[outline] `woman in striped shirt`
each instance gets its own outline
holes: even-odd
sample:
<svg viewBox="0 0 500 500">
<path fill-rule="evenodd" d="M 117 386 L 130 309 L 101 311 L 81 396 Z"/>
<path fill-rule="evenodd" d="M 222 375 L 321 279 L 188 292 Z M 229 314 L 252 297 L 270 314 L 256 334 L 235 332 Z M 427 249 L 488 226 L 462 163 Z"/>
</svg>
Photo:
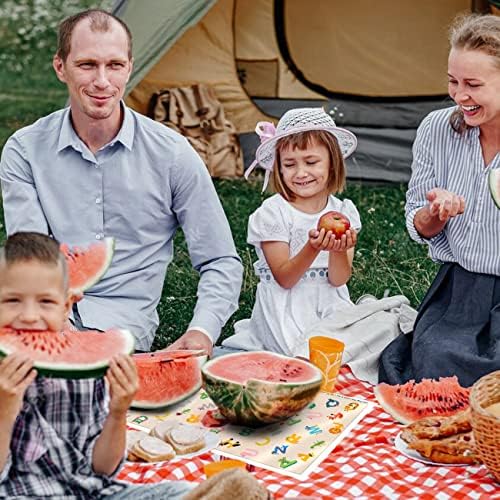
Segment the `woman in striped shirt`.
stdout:
<svg viewBox="0 0 500 500">
<path fill-rule="evenodd" d="M 442 265 L 420 307 L 413 334 L 397 338 L 383 352 L 380 365 L 380 380 L 393 384 L 415 379 L 457 375 L 462 385 L 469 386 L 483 375 L 500 368 L 500 213 L 488 191 L 488 175 L 491 170 L 500 168 L 500 17 L 492 15 L 468 15 L 457 20 L 450 32 L 451 49 L 448 64 L 449 93 L 457 106 L 430 113 L 420 125 L 413 148 L 412 175 L 407 193 L 406 218 L 409 234 L 415 241 L 428 244 L 430 257 Z"/>
</svg>

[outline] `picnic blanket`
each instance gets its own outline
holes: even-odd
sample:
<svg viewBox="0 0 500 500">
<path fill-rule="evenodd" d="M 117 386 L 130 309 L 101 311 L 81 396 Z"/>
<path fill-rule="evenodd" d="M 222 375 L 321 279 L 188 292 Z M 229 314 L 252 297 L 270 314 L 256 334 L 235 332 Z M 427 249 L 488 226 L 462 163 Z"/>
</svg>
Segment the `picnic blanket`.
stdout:
<svg viewBox="0 0 500 500">
<path fill-rule="evenodd" d="M 306 480 L 299 480 L 271 471 L 255 467 L 253 471 L 254 476 L 263 483 L 276 498 L 303 496 L 315 498 L 379 498 L 434 499 L 443 500 L 459 498 L 487 499 L 500 498 L 500 487 L 492 478 L 484 466 L 454 467 L 428 466 L 402 455 L 394 446 L 394 439 L 402 428 L 376 403 L 375 408 L 363 418 L 346 438 L 330 454 Z M 135 483 L 146 483 L 157 482 L 164 479 L 200 482 L 206 479 L 203 465 L 221 458 L 211 452 L 192 458 L 165 465 L 127 463 L 119 473 L 119 479 Z M 340 373 L 337 388 L 340 393 L 376 402 L 371 385 L 357 379 L 348 367 L 343 367 Z"/>
</svg>

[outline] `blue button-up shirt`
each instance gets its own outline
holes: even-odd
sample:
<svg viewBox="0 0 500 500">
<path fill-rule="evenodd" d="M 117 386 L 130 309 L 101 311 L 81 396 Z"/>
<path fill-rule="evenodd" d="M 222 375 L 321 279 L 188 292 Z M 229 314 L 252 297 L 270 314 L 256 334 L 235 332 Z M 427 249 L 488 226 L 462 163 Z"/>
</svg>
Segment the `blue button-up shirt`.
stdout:
<svg viewBox="0 0 500 500">
<path fill-rule="evenodd" d="M 100 281 L 86 293 L 78 308 L 83 324 L 88 327 L 102 329 L 117 326 L 130 329 L 137 337 L 136 349 L 149 350 L 158 324 L 156 308 L 160 298 L 167 267 L 173 257 L 173 238 L 179 225 L 184 232 L 193 266 L 200 274 L 197 303 L 189 327 L 199 327 L 216 340 L 224 323 L 236 309 L 242 277 L 242 265 L 235 249 L 228 223 L 206 167 L 185 138 L 163 125 L 141 115 L 122 105 L 124 110 L 123 124 L 116 137 L 94 154 L 88 148 L 78 136 L 72 126 L 69 108 L 57 111 L 18 131 L 7 142 L 2 153 L 0 171 L 6 228 L 9 234 L 18 231 L 35 231 L 52 234 L 57 240 L 73 245 L 81 245 L 110 236 L 116 239 L 115 253 L 111 267 Z"/>
</svg>

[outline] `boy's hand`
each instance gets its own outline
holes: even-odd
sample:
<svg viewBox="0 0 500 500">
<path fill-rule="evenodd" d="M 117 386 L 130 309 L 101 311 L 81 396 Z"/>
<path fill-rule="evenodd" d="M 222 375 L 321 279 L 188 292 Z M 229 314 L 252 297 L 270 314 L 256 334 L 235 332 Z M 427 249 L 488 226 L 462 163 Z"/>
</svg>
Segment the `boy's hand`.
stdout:
<svg viewBox="0 0 500 500">
<path fill-rule="evenodd" d="M 0 363 L 0 419 L 6 423 L 13 423 L 21 410 L 24 395 L 28 387 L 36 377 L 37 373 L 33 368 L 33 362 L 26 356 L 19 354 L 11 354 L 4 358 Z"/>
<path fill-rule="evenodd" d="M 109 385 L 110 397 L 109 411 L 110 415 L 120 416 L 124 415 L 129 408 L 137 391 L 139 382 L 135 364 L 131 356 L 121 354 L 114 357 L 111 361 L 106 375 L 106 379 Z"/>
<path fill-rule="evenodd" d="M 334 239 L 333 243 L 329 249 L 329 251 L 334 252 L 344 252 L 352 248 L 356 245 L 357 241 L 357 232 L 353 229 L 349 229 L 342 236 L 340 239 Z"/>
</svg>

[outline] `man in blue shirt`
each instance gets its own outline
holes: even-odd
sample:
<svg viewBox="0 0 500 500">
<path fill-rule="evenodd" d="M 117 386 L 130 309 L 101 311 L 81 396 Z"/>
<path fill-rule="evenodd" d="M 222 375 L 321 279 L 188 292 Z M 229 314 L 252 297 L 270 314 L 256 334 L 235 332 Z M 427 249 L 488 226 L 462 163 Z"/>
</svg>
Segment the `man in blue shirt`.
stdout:
<svg viewBox="0 0 500 500">
<path fill-rule="evenodd" d="M 128 328 L 136 335 L 138 350 L 150 350 L 159 321 L 156 309 L 159 302 L 167 268 L 173 257 L 173 239 L 178 226 L 184 232 L 193 266 L 200 274 L 197 303 L 187 331 L 170 347 L 179 348 L 203 349 L 210 353 L 223 325 L 236 309 L 242 278 L 242 265 L 235 249 L 228 223 L 206 167 L 185 138 L 170 129 L 127 108 L 122 99 L 133 66 L 131 33 L 122 21 L 99 9 L 80 13 L 63 21 L 59 29 L 58 49 L 53 64 L 57 77 L 68 86 L 70 107 L 55 112 L 16 132 L 7 142 L 2 153 L 0 172 L 6 227 L 9 234 L 22 230 L 51 234 L 60 241 L 76 246 L 109 236 L 116 238 L 116 250 L 112 265 L 102 280 L 87 293 L 73 314 L 78 326 L 103 330 L 113 326 Z"/>
</svg>

